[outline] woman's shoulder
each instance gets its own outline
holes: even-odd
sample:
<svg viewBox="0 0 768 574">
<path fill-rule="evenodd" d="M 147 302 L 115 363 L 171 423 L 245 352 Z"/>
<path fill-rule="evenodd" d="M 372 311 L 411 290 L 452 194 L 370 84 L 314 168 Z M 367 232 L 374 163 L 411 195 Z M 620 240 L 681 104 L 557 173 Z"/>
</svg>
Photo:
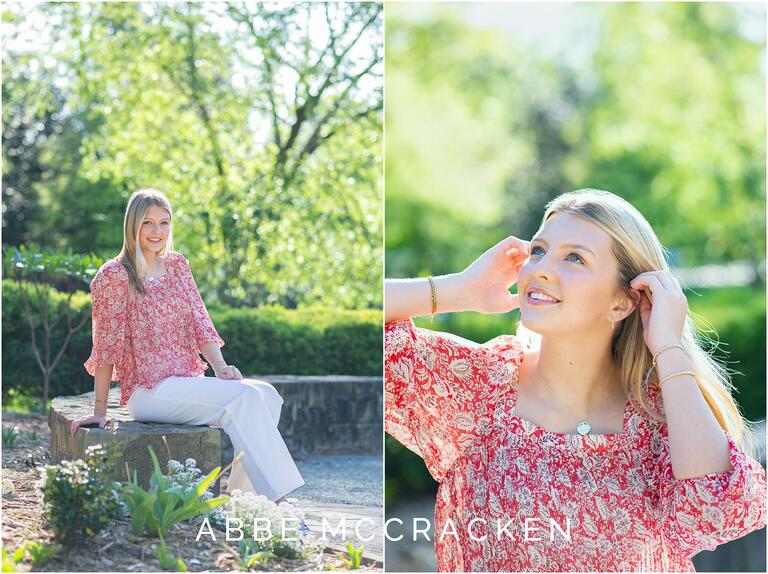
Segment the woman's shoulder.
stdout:
<svg viewBox="0 0 768 574">
<path fill-rule="evenodd" d="M 484 343 L 479 343 L 451 333 L 417 327 L 411 318 L 394 320 L 385 325 L 385 344 L 389 355 L 401 351 L 409 344 L 414 344 L 416 348 L 423 351 L 440 352 L 455 358 L 462 356 L 483 356 L 495 358 L 499 357 L 507 361 L 513 361 L 518 364 L 523 360 L 524 349 L 521 341 L 516 335 L 500 335 Z"/>
<path fill-rule="evenodd" d="M 189 271 L 189 263 L 185 256 L 181 253 L 177 251 L 169 251 L 165 256 L 165 263 L 167 267 L 174 271 L 187 272 Z"/>
<path fill-rule="evenodd" d="M 115 257 L 104 262 L 98 270 L 91 283 L 91 289 L 108 286 L 119 285 L 123 284 L 128 285 L 129 277 L 127 270 L 118 257 Z"/>
</svg>

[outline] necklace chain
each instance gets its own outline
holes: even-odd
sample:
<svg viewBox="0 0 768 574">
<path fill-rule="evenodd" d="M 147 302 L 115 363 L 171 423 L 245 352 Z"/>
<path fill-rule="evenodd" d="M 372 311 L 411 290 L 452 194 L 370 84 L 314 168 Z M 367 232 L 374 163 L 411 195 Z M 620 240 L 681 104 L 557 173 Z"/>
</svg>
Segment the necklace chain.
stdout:
<svg viewBox="0 0 768 574">
<path fill-rule="evenodd" d="M 603 393 L 594 399 L 592 401 L 584 417 L 580 419 L 576 429 L 578 434 L 582 436 L 589 434 L 591 430 L 591 426 L 587 419 L 589 416 L 596 403 L 596 399 L 603 396 L 605 393 L 605 388 L 614 370 L 614 365 L 612 365 L 610 372 L 603 385 Z M 539 365 L 537 363 L 537 369 L 541 378 L 545 385 L 551 397 L 555 396 L 552 391 L 552 387 L 543 374 Z M 576 414 L 569 406 L 557 401 L 561 406 L 565 406 L 571 413 Z"/>
</svg>

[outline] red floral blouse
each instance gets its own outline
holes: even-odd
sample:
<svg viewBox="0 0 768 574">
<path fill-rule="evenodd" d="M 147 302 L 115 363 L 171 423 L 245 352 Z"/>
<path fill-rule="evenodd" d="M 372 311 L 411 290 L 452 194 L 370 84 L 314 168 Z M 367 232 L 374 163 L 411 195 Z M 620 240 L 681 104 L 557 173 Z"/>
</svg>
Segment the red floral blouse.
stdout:
<svg viewBox="0 0 768 574">
<path fill-rule="evenodd" d="M 92 376 L 99 365 L 114 364 L 112 380 L 119 380 L 121 384 L 121 405 L 125 405 L 136 387 L 152 388 L 168 376 L 199 376 L 207 370 L 207 364 L 200 359 L 200 346 L 208 342 L 225 345 L 215 329 L 198 291 L 187 261 L 180 253 L 172 252 L 165 256 L 166 273 L 160 277 L 145 281 L 145 293 L 139 295 L 129 302 L 129 280 L 127 271 L 118 260 L 112 259 L 103 264 L 91 283 L 93 351 L 84 366 Z"/>
<path fill-rule="evenodd" d="M 439 482 L 435 513 L 434 534 L 438 571 L 694 571 L 691 556 L 766 526 L 766 474 L 760 463 L 738 450 L 729 434 L 731 471 L 680 480 L 673 478 L 666 425 L 651 421 L 631 395 L 626 404 L 622 434 L 586 435 L 553 433 L 515 415 L 518 369 L 524 357 L 519 338 L 502 335 L 482 345 L 448 334 L 415 327 L 411 320 L 400 320 L 385 325 L 385 422 L 387 433 L 423 458 L 431 475 Z M 646 398 L 655 411 L 664 415 L 660 391 L 654 386 Z"/>
</svg>

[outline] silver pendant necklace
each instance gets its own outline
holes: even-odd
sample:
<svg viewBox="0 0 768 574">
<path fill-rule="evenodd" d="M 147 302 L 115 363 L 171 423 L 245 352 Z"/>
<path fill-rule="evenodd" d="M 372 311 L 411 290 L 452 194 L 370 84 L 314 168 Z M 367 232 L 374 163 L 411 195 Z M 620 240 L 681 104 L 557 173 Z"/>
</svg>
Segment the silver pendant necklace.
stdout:
<svg viewBox="0 0 768 574">
<path fill-rule="evenodd" d="M 578 424 L 576 428 L 577 433 L 581 436 L 586 436 L 591 432 L 592 428 L 587 419 L 595 404 L 596 399 L 593 399 L 585 416 Z M 542 380 L 545 384 L 550 395 L 550 396 L 554 397 L 554 393 L 552 391 L 552 387 L 544 376 L 538 364 L 537 365 L 537 369 Z M 605 388 L 612 374 L 614 366 L 612 365 L 611 370 L 603 385 L 603 394 L 605 394 Z M 576 414 L 571 408 L 566 405 L 563 405 L 574 414 Z M 561 406 L 563 406 L 561 402 Z"/>
</svg>

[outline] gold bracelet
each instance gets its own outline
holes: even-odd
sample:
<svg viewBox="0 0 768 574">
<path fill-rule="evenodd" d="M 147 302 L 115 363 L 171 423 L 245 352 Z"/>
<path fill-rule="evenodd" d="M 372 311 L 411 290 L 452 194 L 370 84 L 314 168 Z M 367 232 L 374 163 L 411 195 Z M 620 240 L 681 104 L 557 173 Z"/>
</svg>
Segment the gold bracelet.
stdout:
<svg viewBox="0 0 768 574">
<path fill-rule="evenodd" d="M 108 402 L 107 399 L 95 399 L 95 402 L 96 404 L 101 403 L 106 403 Z"/>
<path fill-rule="evenodd" d="M 685 354 L 685 350 L 684 347 L 680 344 L 671 344 L 664 347 L 657 352 L 653 357 L 653 366 L 657 368 L 657 357 L 663 352 L 671 348 L 677 347 L 680 348 Z"/>
<path fill-rule="evenodd" d="M 690 375 L 695 378 L 696 373 L 692 371 L 682 371 L 668 375 L 659 381 L 659 388 L 662 388 L 662 385 L 668 380 L 674 377 L 676 377 L 682 375 Z"/>
<path fill-rule="evenodd" d="M 436 289 L 434 281 L 431 275 L 428 280 L 430 286 L 431 294 L 432 309 L 431 314 L 433 319 L 437 309 L 437 302 Z"/>
</svg>

